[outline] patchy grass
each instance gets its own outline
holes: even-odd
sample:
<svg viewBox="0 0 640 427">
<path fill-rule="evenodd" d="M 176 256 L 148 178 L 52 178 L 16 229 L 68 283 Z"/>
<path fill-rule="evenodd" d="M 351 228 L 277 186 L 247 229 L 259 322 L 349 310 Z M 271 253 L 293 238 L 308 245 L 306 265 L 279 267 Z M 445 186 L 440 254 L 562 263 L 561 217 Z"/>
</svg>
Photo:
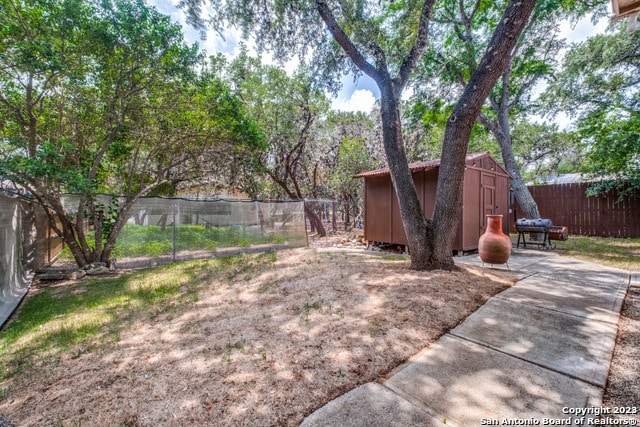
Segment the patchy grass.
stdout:
<svg viewBox="0 0 640 427">
<path fill-rule="evenodd" d="M 0 333 L 0 360 L 6 359 L 6 363 L 0 364 L 0 379 L 5 379 L 13 375 L 23 372 L 24 368 L 43 363 L 64 353 L 75 355 L 90 351 L 95 351 L 104 345 L 118 342 L 121 331 L 140 319 L 153 319 L 162 314 L 169 318 L 174 314 L 183 310 L 198 301 L 198 288 L 214 274 L 222 272 L 229 277 L 234 277 L 239 270 L 247 272 L 263 264 L 272 264 L 275 260 L 275 252 L 258 255 L 251 260 L 242 256 L 227 257 L 211 260 L 174 264 L 159 268 L 154 268 L 108 278 L 96 278 L 76 283 L 46 287 L 35 290 L 21 306 L 13 320 Z"/>
<path fill-rule="evenodd" d="M 570 256 L 596 263 L 633 271 L 640 271 L 640 238 L 609 238 L 577 236 L 570 236 L 568 240 L 564 242 L 556 242 L 563 255 Z"/>
<path fill-rule="evenodd" d="M 258 244 L 283 244 L 288 241 L 295 246 L 305 245 L 306 237 L 302 232 L 298 235 L 263 235 L 259 230 L 242 227 L 206 227 L 202 225 L 181 225 L 176 227 L 175 234 L 172 226 L 141 226 L 133 224 L 127 224 L 119 235 L 113 251 L 113 257 L 120 258 L 154 257 L 172 254 L 175 242 L 175 252 L 190 251 L 214 251 L 221 248 L 236 247 L 246 248 Z M 65 246 L 61 256 L 67 259 L 73 259 L 70 250 Z M 93 238 L 89 236 L 89 246 L 95 245 Z"/>
<path fill-rule="evenodd" d="M 298 425 L 306 416 L 330 400 L 363 383 L 378 379 L 460 322 L 492 296 L 515 282 L 508 272 L 483 272 L 481 268 L 464 267 L 454 272 L 417 272 L 408 269 L 408 262 L 360 254 L 319 254 L 309 248 L 286 251 L 182 263 L 111 277 L 59 284 L 33 291 L 13 319 L 0 334 L 0 360 L 2 384 L 0 388 L 0 412 L 17 425 Z"/>
</svg>

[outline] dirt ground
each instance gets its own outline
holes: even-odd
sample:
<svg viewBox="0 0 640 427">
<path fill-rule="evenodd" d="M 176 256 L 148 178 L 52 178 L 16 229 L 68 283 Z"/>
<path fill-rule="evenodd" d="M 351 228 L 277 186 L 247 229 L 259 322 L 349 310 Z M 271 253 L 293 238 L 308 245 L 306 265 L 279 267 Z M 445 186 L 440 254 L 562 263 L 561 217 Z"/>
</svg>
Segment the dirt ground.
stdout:
<svg viewBox="0 0 640 427">
<path fill-rule="evenodd" d="M 409 270 L 407 261 L 388 255 L 320 254 L 313 247 L 278 252 L 274 263 L 261 270 L 231 274 L 224 280 L 212 280 L 199 289 L 197 302 L 156 316 L 140 318 L 122 333 L 117 343 L 81 354 L 66 354 L 10 379 L 3 386 L 8 392 L 0 401 L 0 412 L 16 425 L 117 426 L 200 425 L 204 426 L 251 425 L 298 425 L 306 416 L 332 399 L 363 383 L 382 378 L 401 363 L 462 321 L 493 295 L 512 285 L 514 281 L 508 274 L 468 267 L 452 273 L 439 271 L 426 273 Z"/>
<path fill-rule="evenodd" d="M 152 316 L 143 316 L 121 333 L 119 342 L 80 354 L 70 352 L 4 382 L 2 389 L 9 390 L 0 400 L 0 411 L 16 426 L 157 426 L 161 425 L 236 426 L 298 425 L 307 415 L 334 398 L 363 383 L 382 379 L 409 357 L 437 340 L 444 333 L 457 325 L 493 295 L 515 283 L 509 273 L 466 267 L 453 273 L 410 271 L 407 262 L 391 255 L 320 253 L 315 248 L 338 244 L 345 236 L 334 235 L 310 240 L 310 247 L 279 252 L 273 265 L 246 273 L 241 266 L 223 279 L 206 280 L 208 272 L 202 271 L 203 283 L 195 303 Z M 640 338 L 640 290 L 632 290 L 624 304 L 604 406 L 639 406 Z"/>
<path fill-rule="evenodd" d="M 640 412 L 640 288 L 630 288 L 623 306 L 619 322 L 617 339 L 604 396 L 604 406 L 612 408 L 635 408 Z M 630 418 L 629 415 L 621 415 L 620 418 Z M 631 418 L 638 419 L 640 415 L 637 414 Z"/>
</svg>

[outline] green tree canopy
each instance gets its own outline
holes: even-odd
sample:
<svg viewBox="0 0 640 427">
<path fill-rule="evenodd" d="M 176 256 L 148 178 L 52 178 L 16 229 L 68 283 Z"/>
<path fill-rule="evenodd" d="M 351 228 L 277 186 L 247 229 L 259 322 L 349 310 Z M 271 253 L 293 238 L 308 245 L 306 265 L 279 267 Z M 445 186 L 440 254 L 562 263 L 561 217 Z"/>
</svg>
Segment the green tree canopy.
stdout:
<svg viewBox="0 0 640 427">
<path fill-rule="evenodd" d="M 0 175 L 21 184 L 46 209 L 52 226 L 65 241 L 80 266 L 96 261 L 108 261 L 116 239 L 135 200 L 144 195 L 171 191 L 180 182 L 197 179 L 216 170 L 226 161 L 221 154 L 230 153 L 238 146 L 260 147 L 261 139 L 256 127 L 244 116 L 239 103 L 224 84 L 210 75 L 197 73 L 203 66 L 203 58 L 196 46 L 188 46 L 183 40 L 180 27 L 141 1 L 114 0 L 97 3 L 74 0 L 24 2 L 16 0 L 3 0 L 0 4 L 0 31 L 5 42 L 0 47 Z M 79 194 L 77 212 L 68 212 L 61 200 L 61 193 Z M 123 197 L 104 200 L 97 197 L 101 193 L 115 194 Z M 90 239 L 84 225 L 87 216 L 94 232 Z"/>
<path fill-rule="evenodd" d="M 640 32 L 627 33 L 623 25 L 616 25 L 609 34 L 597 35 L 573 47 L 565 57 L 562 71 L 556 75 L 556 79 L 545 92 L 546 107 L 553 113 L 562 110 L 577 120 L 577 131 L 579 136 L 588 146 L 588 155 L 586 169 L 594 178 L 611 178 L 594 185 L 593 192 L 600 192 L 618 188 L 628 193 L 640 189 Z"/>
<path fill-rule="evenodd" d="M 227 65 L 220 56 L 215 62 L 220 72 L 227 71 L 229 80 L 233 82 L 236 94 L 240 97 L 265 138 L 265 150 L 248 159 L 242 176 L 239 176 L 239 182 L 248 191 L 261 191 L 253 197 L 269 197 L 299 199 L 313 199 L 327 196 L 326 173 L 324 169 L 324 154 L 320 148 L 319 126 L 329 109 L 329 102 L 323 91 L 313 84 L 310 71 L 303 64 L 290 76 L 281 68 L 270 65 L 263 65 L 260 60 L 249 56 L 245 47 L 241 46 L 241 53 Z M 322 236 L 326 232 L 321 221 L 307 204 L 306 213 L 313 226 Z M 269 177 L 268 182 L 259 182 L 260 178 L 263 174 Z"/>
<path fill-rule="evenodd" d="M 526 26 L 508 57 L 508 65 L 492 89 L 477 122 L 491 132 L 500 149 L 497 153 L 512 176 L 511 185 L 518 201 L 527 217 L 539 217 L 537 206 L 525 185 L 516 152 L 523 152 L 514 145 L 520 138 L 515 133 L 515 123 L 525 121 L 536 105 L 535 93 L 538 84 L 551 78 L 557 66 L 561 50 L 565 45 L 559 30 L 561 22 L 571 17 L 576 18 L 593 11 L 593 6 L 586 2 L 539 0 Z M 487 40 L 507 2 L 480 0 L 476 1 L 446 2 L 434 11 L 434 21 L 438 24 L 435 29 L 434 48 L 424 59 L 415 80 L 415 93 L 413 100 L 416 104 L 427 106 L 423 117 L 413 116 L 426 122 L 434 119 L 433 106 L 441 105 L 440 110 L 449 108 L 469 83 L 470 76 L 478 69 L 480 58 Z M 475 130 L 476 136 L 482 136 L 481 132 Z M 599 4 L 598 12 L 604 8 Z M 432 126 L 431 122 L 424 125 Z M 489 146 L 489 151 L 495 151 Z"/>
</svg>

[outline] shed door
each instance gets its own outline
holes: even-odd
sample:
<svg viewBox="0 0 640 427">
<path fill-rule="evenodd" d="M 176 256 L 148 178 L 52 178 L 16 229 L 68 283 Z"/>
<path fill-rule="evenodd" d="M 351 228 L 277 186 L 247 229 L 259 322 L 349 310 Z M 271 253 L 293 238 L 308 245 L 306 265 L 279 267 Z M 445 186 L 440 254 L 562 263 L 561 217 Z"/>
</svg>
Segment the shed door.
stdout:
<svg viewBox="0 0 640 427">
<path fill-rule="evenodd" d="M 486 215 L 492 215 L 496 213 L 496 198 L 495 200 L 496 192 L 496 176 L 491 174 L 486 174 L 482 173 L 481 190 L 481 205 L 483 210 L 483 214 L 482 229 L 485 230 L 487 225 Z"/>
</svg>

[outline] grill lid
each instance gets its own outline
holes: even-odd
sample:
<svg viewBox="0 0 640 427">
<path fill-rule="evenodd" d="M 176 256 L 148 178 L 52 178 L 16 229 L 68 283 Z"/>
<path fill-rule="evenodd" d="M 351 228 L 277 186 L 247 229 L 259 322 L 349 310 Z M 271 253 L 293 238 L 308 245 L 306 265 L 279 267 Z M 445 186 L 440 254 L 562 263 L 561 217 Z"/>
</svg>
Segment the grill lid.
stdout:
<svg viewBox="0 0 640 427">
<path fill-rule="evenodd" d="M 551 220 L 542 218 L 534 219 L 521 218 L 521 219 L 516 220 L 516 230 L 519 232 L 547 232 L 553 225 Z"/>
</svg>

